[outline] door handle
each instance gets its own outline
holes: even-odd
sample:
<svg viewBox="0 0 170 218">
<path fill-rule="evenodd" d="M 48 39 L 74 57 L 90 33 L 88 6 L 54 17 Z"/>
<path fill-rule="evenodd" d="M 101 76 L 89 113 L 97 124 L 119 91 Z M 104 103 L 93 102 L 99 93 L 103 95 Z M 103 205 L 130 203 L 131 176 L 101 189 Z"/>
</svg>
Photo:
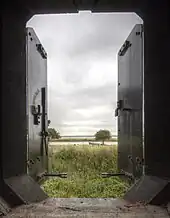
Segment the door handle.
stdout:
<svg viewBox="0 0 170 218">
<path fill-rule="evenodd" d="M 41 115 L 41 106 L 39 105 L 37 105 L 37 107 L 34 105 L 31 106 L 31 111 L 33 115 Z"/>
<path fill-rule="evenodd" d="M 45 147 L 45 151 L 47 157 L 48 155 L 48 144 L 47 140 L 48 136 L 48 132 L 47 130 L 49 122 L 47 119 L 46 106 L 46 89 L 44 86 L 41 90 L 42 94 L 42 118 L 41 116 L 42 122 L 42 151 L 44 146 Z M 43 153 L 42 154 L 43 156 Z"/>
</svg>

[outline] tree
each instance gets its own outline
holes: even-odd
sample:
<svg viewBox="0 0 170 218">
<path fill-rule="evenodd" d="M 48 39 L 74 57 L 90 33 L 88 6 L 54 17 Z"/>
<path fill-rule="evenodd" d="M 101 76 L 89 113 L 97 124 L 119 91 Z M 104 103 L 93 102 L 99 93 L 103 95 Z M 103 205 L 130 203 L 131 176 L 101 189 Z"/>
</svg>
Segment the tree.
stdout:
<svg viewBox="0 0 170 218">
<path fill-rule="evenodd" d="M 103 146 L 104 145 L 104 141 L 107 140 L 109 140 L 111 138 L 111 134 L 109 130 L 98 130 L 100 131 L 96 132 L 95 137 L 96 141 L 102 141 Z"/>
<path fill-rule="evenodd" d="M 61 138 L 60 133 L 53 128 L 48 128 L 48 130 L 49 138 L 56 139 L 57 139 Z"/>
</svg>

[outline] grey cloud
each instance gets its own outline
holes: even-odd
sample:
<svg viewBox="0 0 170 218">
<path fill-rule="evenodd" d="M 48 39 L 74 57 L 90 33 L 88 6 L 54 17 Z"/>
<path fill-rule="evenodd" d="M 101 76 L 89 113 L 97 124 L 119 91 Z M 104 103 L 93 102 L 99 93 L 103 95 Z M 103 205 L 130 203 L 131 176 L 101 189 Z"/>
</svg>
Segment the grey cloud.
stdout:
<svg viewBox="0 0 170 218">
<path fill-rule="evenodd" d="M 65 82 L 68 83 L 77 84 L 81 84 L 81 82 L 85 79 L 87 74 L 86 74 L 90 69 L 91 66 L 89 62 L 85 60 L 76 60 L 78 59 L 74 60 L 75 59 L 68 61 L 68 66 L 66 61 L 66 65 L 63 73 L 63 79 L 65 79 Z"/>
<path fill-rule="evenodd" d="M 51 102 L 53 102 L 50 106 L 51 109 L 50 113 L 51 117 L 55 117 L 56 122 L 56 126 L 60 124 L 63 125 L 63 124 L 66 120 L 70 121 L 74 121 L 74 120 L 78 121 L 89 120 L 85 117 L 84 117 L 75 111 L 77 109 L 90 109 L 94 107 L 99 107 L 105 105 L 109 108 L 110 112 L 106 112 L 102 114 L 97 114 L 93 115 L 93 119 L 100 120 L 100 121 L 105 120 L 111 120 L 111 119 L 114 115 L 114 111 L 116 107 L 116 98 L 115 85 L 111 84 L 109 85 L 100 87 L 92 88 L 88 88 L 80 90 L 76 90 L 73 94 L 70 94 L 62 98 L 54 98 L 54 95 L 51 95 Z"/>
<path fill-rule="evenodd" d="M 117 96 L 116 89 L 116 84 L 110 84 L 110 85 L 99 87 L 88 88 L 77 90 L 77 89 L 73 92 L 67 95 L 63 96 L 62 99 L 64 103 L 68 106 L 73 109 L 78 108 L 88 108 L 92 106 L 100 106 L 105 104 L 107 105 L 111 105 L 114 109 L 116 106 L 116 100 Z M 57 102 L 61 97 L 54 97 L 56 95 L 56 91 L 54 91 L 53 94 L 50 94 L 53 96 L 53 101 L 55 101 Z"/>
<path fill-rule="evenodd" d="M 85 32 L 83 36 L 79 37 L 78 38 L 75 42 L 71 48 L 69 52 L 69 54 L 74 55 L 86 55 L 84 54 L 89 53 L 92 51 L 100 52 L 100 56 L 104 51 L 104 54 L 110 52 L 117 52 L 120 47 L 120 46 L 128 35 L 138 19 L 139 18 L 134 19 L 134 15 L 123 15 L 117 14 L 113 16 L 114 15 L 100 14 L 94 14 L 86 17 L 86 22 L 88 22 L 90 31 Z M 83 30 L 84 25 L 80 25 L 80 29 L 81 27 Z"/>
<path fill-rule="evenodd" d="M 97 101 L 98 100 L 102 101 L 104 104 L 109 98 L 110 103 L 112 102 L 116 102 L 116 95 L 117 97 L 116 89 L 116 85 L 118 84 L 109 84 L 98 87 L 93 87 L 87 88 L 89 87 L 80 90 L 76 90 L 73 94 L 70 94 L 70 97 L 74 98 L 78 100 L 81 100 L 82 98 L 82 104 L 85 99 L 88 100 L 93 99 Z M 112 101 L 110 100 L 113 99 Z"/>
</svg>

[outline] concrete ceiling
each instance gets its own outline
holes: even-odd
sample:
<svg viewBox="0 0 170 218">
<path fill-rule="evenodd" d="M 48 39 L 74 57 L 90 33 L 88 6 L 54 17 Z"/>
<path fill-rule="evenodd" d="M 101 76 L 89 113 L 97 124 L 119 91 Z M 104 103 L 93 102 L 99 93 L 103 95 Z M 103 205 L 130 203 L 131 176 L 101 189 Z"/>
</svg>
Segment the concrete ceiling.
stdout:
<svg viewBox="0 0 170 218">
<path fill-rule="evenodd" d="M 43 13 L 41 14 L 54 13 L 75 13 L 79 11 L 80 10 L 90 10 L 94 12 L 134 12 L 138 11 L 138 9 L 142 7 L 141 2 L 142 4 L 146 1 L 136 0 L 86 0 L 31 0 L 23 2 L 24 1 L 19 0 L 22 5 L 26 8 L 33 14 L 38 14 Z"/>
</svg>

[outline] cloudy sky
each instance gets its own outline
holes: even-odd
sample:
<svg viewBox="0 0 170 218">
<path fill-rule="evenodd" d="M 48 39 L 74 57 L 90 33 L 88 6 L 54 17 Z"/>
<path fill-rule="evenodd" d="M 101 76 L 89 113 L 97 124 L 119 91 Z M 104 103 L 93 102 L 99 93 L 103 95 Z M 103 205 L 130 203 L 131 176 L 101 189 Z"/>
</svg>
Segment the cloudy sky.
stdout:
<svg viewBox="0 0 170 218">
<path fill-rule="evenodd" d="M 93 14 L 89 12 L 81 12 L 77 14 L 43 15 L 34 16 L 26 25 L 30 27 L 33 27 L 48 54 L 48 94 L 49 118 L 51 121 L 51 126 L 60 131 L 61 135 L 93 135 L 98 129 L 109 129 L 115 135 L 117 128 L 117 121 L 113 114 L 116 107 L 117 95 L 117 52 L 125 40 L 135 24 L 143 22 L 136 14 L 104 13 L 103 14 L 97 13 Z"/>
</svg>

